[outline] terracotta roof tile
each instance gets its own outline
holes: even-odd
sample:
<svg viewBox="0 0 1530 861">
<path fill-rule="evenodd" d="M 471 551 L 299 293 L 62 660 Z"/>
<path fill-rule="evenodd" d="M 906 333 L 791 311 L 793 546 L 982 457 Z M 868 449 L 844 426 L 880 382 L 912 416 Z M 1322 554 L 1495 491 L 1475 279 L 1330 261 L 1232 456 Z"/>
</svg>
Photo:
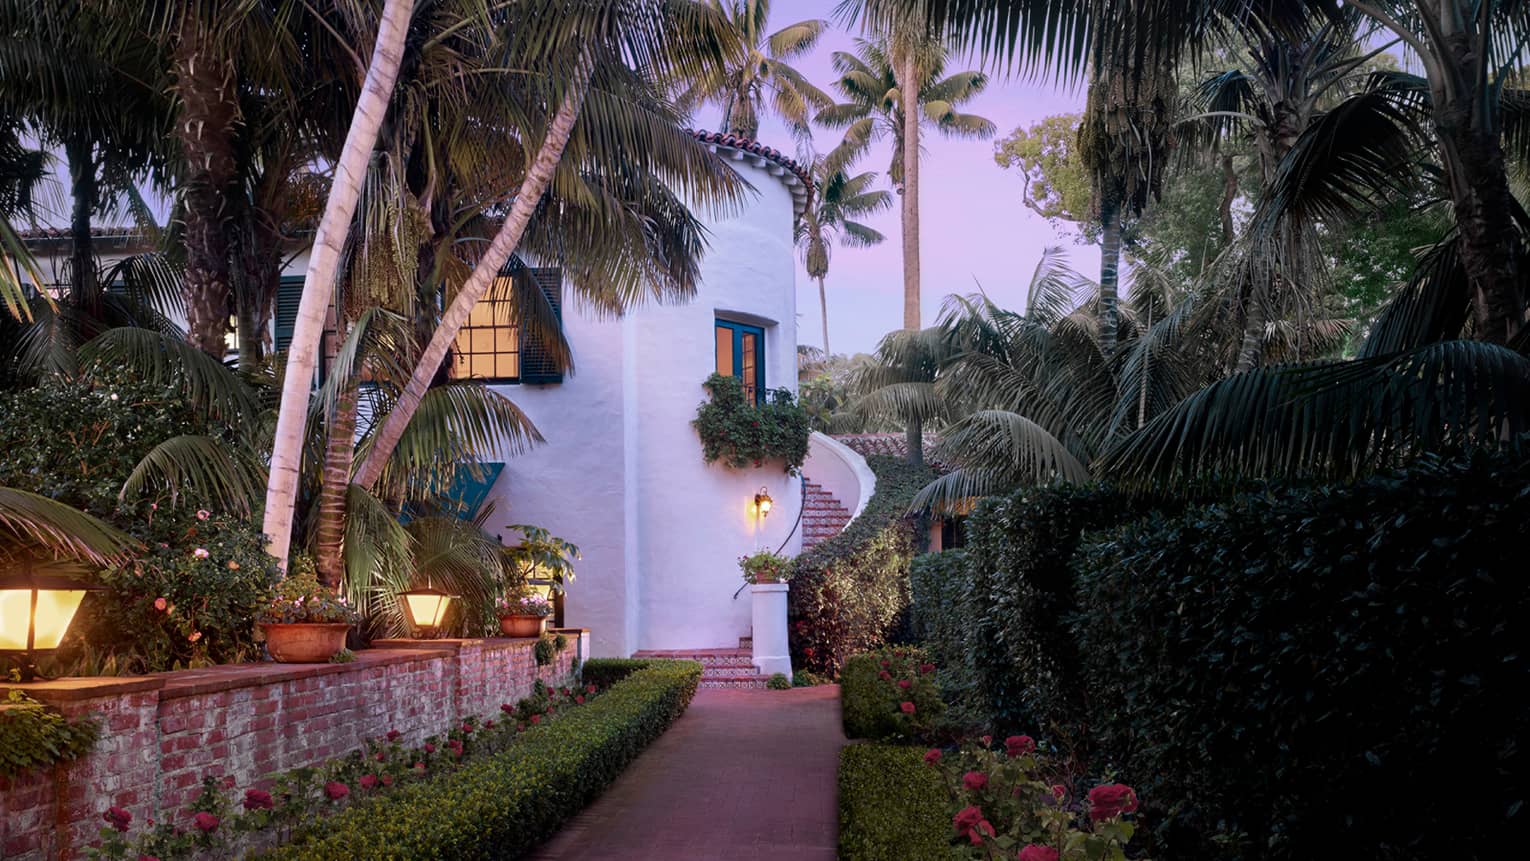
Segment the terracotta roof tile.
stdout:
<svg viewBox="0 0 1530 861">
<path fill-rule="evenodd" d="M 838 434 L 833 437 L 863 457 L 882 455 L 905 459 L 908 453 L 907 434 L 899 433 Z M 946 469 L 934 456 L 935 448 L 939 438 L 934 435 L 926 433 L 923 438 L 923 448 L 925 461 L 930 466 L 942 472 Z"/>
</svg>

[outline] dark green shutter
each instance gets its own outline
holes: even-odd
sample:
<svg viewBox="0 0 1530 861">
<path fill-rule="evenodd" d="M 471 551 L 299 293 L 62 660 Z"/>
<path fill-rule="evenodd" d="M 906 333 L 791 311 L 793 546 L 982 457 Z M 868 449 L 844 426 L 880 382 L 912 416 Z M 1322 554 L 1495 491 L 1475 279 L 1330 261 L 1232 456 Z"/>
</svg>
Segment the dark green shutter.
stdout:
<svg viewBox="0 0 1530 861">
<path fill-rule="evenodd" d="M 557 384 L 563 382 L 563 373 L 553 358 L 553 354 L 543 340 L 527 337 L 523 331 L 520 357 L 521 383 L 526 384 Z M 561 270 L 557 268 L 536 268 L 528 270 L 534 282 L 542 291 L 561 325 L 563 319 L 562 314 L 561 287 L 562 283 Z"/>
<path fill-rule="evenodd" d="M 275 304 L 274 343 L 276 351 L 286 350 L 290 344 L 294 333 L 296 319 L 304 285 L 304 276 L 282 276 L 279 283 Z"/>
</svg>

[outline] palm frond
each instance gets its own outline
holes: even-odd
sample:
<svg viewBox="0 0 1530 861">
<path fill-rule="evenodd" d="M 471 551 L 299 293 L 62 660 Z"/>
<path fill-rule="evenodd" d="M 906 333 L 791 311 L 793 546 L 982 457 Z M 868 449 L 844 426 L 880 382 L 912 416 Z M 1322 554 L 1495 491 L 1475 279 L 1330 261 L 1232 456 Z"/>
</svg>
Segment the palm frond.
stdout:
<svg viewBox="0 0 1530 861">
<path fill-rule="evenodd" d="M 142 379 L 177 389 L 195 407 L 238 427 L 252 423 L 259 407 L 254 391 L 231 368 L 188 343 L 151 330 L 128 327 L 122 327 L 109 330 L 80 346 L 79 355 L 82 363 L 129 368 Z"/>
<path fill-rule="evenodd" d="M 134 539 L 95 517 L 59 502 L 24 490 L 0 486 L 0 529 L 9 533 L 14 540 L 35 544 L 57 556 L 90 562 L 103 567 L 121 558 L 138 543 Z"/>
<path fill-rule="evenodd" d="M 167 493 L 175 505 L 186 495 L 197 501 L 212 501 L 226 508 L 249 514 L 264 496 L 265 476 L 263 468 L 248 455 L 226 441 L 203 435 L 185 434 L 169 438 L 154 446 L 132 469 L 119 492 L 119 499 L 137 498 L 150 488 Z"/>
</svg>

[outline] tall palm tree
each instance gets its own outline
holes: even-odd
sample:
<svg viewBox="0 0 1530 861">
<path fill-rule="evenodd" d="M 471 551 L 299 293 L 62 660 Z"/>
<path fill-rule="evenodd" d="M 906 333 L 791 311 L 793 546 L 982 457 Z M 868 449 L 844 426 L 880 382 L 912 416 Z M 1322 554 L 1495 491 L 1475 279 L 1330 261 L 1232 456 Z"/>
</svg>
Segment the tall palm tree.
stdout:
<svg viewBox="0 0 1530 861">
<path fill-rule="evenodd" d="M 783 120 L 798 137 L 809 136 L 811 114 L 832 104 L 832 99 L 806 79 L 790 62 L 809 53 L 829 24 L 824 19 L 804 19 L 767 35 L 770 0 L 710 0 L 708 5 L 726 19 L 726 25 L 743 49 L 719 66 L 699 76 L 686 78 L 675 102 L 686 114 L 703 104 L 719 104 L 722 109 L 721 127 L 732 134 L 751 139 L 758 137 L 760 118 L 767 109 Z"/>
<path fill-rule="evenodd" d="M 847 100 L 818 113 L 816 120 L 827 127 L 844 130 L 844 140 L 826 156 L 827 170 L 845 170 L 881 140 L 891 139 L 893 147 L 887 175 L 902 198 L 902 232 L 904 259 L 904 329 L 916 330 L 920 327 L 919 216 L 919 130 L 926 126 L 947 137 L 986 139 L 996 134 L 996 126 L 989 119 L 957 110 L 980 94 L 989 82 L 986 75 L 976 70 L 945 75 L 946 50 L 939 43 L 898 37 L 874 40 L 858 39 L 855 53 L 835 52 L 832 62 L 839 76 L 833 87 Z M 906 77 L 915 81 L 911 87 L 902 86 Z"/>
<path fill-rule="evenodd" d="M 828 171 L 824 158 L 814 159 L 811 170 L 815 180 L 816 198 L 795 228 L 797 245 L 802 252 L 808 276 L 818 282 L 822 321 L 824 358 L 831 358 L 825 282 L 829 267 L 832 248 L 836 244 L 852 248 L 870 247 L 886 240 L 882 233 L 857 220 L 889 208 L 893 197 L 888 191 L 869 188 L 877 181 L 877 174 L 867 171 L 849 177 L 844 170 Z"/>
</svg>

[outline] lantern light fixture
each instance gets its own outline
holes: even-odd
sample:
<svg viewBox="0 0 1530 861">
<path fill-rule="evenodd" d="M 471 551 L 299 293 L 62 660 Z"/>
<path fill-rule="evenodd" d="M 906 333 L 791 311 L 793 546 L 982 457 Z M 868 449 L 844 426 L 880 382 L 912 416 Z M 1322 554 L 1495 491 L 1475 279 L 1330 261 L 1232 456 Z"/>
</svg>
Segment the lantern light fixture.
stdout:
<svg viewBox="0 0 1530 861">
<path fill-rule="evenodd" d="M 403 598 L 406 612 L 412 625 L 424 632 L 436 632 L 443 623 L 451 601 L 458 596 L 428 586 L 409 590 L 398 593 Z"/>
<path fill-rule="evenodd" d="M 773 502 L 767 488 L 762 486 L 759 492 L 754 495 L 754 506 L 760 517 L 767 517 L 771 510 Z"/>
<path fill-rule="evenodd" d="M 57 649 L 73 620 L 86 592 L 100 589 L 69 577 L 35 572 L 31 556 L 23 554 L 18 568 L 0 573 L 0 655 L 17 665 L 22 683 L 38 679 L 35 660 L 38 653 Z"/>
</svg>

